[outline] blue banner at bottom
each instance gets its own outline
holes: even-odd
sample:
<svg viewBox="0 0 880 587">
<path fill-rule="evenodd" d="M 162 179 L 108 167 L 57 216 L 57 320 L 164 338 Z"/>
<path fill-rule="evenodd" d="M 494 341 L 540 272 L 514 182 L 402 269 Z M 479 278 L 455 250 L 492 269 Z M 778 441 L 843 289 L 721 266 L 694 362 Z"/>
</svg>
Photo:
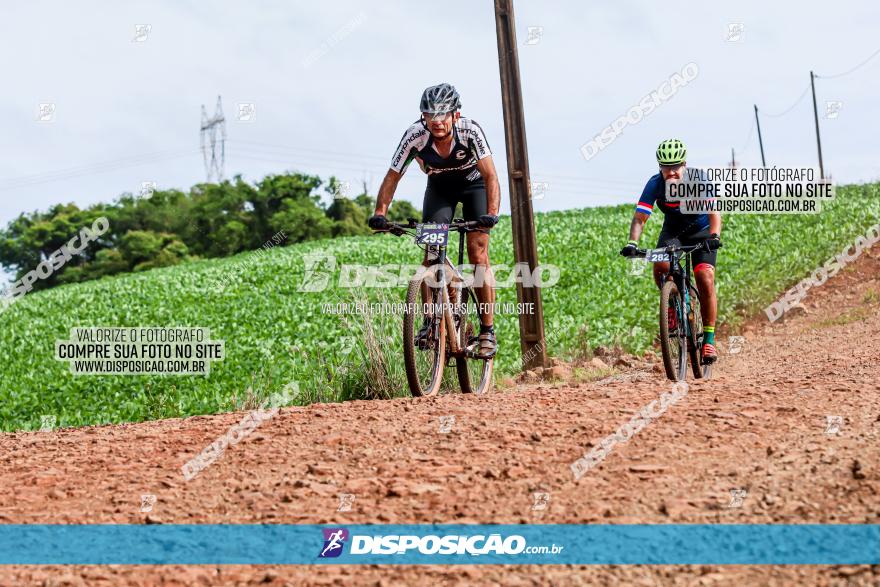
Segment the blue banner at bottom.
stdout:
<svg viewBox="0 0 880 587">
<path fill-rule="evenodd" d="M 354 524 L 341 526 L 315 525 L 0 525 L 0 564 L 291 564 L 644 564 L 797 565 L 806 564 L 841 565 L 880 564 L 880 525 L 467 525 L 455 524 L 361 525 Z"/>
</svg>

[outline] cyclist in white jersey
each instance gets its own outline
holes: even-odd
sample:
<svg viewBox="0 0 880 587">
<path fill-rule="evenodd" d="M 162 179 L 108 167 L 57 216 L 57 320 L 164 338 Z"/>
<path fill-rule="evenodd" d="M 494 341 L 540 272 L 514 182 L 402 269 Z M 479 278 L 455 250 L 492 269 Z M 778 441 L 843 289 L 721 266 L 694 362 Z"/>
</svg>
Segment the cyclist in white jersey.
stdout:
<svg viewBox="0 0 880 587">
<path fill-rule="evenodd" d="M 370 227 L 377 231 L 388 227 L 386 215 L 400 179 L 412 161 L 416 160 L 428 179 L 423 205 L 422 222 L 450 223 L 458 202 L 462 203 L 464 220 L 479 222 L 486 230 L 467 233 L 467 248 L 469 261 L 474 267 L 476 294 L 486 311 L 481 313 L 481 330 L 475 344 L 477 354 L 485 359 L 494 356 L 497 348 L 493 324 L 492 304 L 495 300 L 494 284 L 489 261 L 489 230 L 497 223 L 500 203 L 500 188 L 490 149 L 481 127 L 473 120 L 461 117 L 459 110 L 461 106 L 459 93 L 452 85 L 446 83 L 426 88 L 419 104 L 423 116 L 406 130 L 393 156 L 390 167 L 380 187 L 374 215 L 369 220 Z M 428 329 L 424 325 L 417 338 L 427 336 Z"/>
</svg>

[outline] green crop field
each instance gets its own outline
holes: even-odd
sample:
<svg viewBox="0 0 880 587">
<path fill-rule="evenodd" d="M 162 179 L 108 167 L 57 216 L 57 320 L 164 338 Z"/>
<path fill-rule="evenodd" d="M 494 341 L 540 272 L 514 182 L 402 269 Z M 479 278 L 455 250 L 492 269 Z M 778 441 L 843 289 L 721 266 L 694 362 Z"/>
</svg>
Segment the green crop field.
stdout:
<svg viewBox="0 0 880 587">
<path fill-rule="evenodd" d="M 42 415 L 55 416 L 57 426 L 76 426 L 212 413 L 243 407 L 294 380 L 300 387 L 299 403 L 408 394 L 402 370 L 399 315 L 341 316 L 322 312 L 321 302 L 403 301 L 403 288 L 343 288 L 332 286 L 322 292 L 301 292 L 306 254 L 334 255 L 337 264 L 419 263 L 421 253 L 409 239 L 378 235 L 307 242 L 287 247 L 107 278 L 30 294 L 0 313 L 0 429 L 10 430 L 39 428 Z M 625 243 L 633 205 L 538 214 L 536 220 L 541 263 L 560 267 L 559 282 L 542 290 L 549 354 L 568 358 L 601 345 L 640 351 L 650 347 L 656 330 L 657 294 L 648 271 L 632 276 L 618 250 Z M 746 314 L 757 312 L 880 219 L 880 185 L 838 187 L 837 198 L 817 216 L 726 216 L 718 265 L 720 320 L 734 323 Z M 54 359 L 54 341 L 68 338 L 72 326 L 185 326 L 210 328 L 212 338 L 225 340 L 227 358 L 213 365 L 209 376 L 95 376 L 70 374 L 68 364 Z M 496 373 L 513 374 L 519 366 L 518 319 L 508 313 L 496 319 L 499 344 Z M 513 265 L 510 220 L 505 217 L 493 232 L 491 255 L 493 263 Z M 663 219 L 653 217 L 642 240 L 653 245 Z M 498 302 L 516 302 L 515 287 L 499 288 Z"/>
</svg>

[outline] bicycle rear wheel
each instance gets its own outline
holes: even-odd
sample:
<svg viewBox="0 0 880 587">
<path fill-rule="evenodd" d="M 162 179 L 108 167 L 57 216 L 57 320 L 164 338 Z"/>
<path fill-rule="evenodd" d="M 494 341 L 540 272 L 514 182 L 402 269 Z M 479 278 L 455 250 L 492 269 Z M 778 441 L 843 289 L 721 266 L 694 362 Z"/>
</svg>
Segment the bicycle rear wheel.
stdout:
<svg viewBox="0 0 880 587">
<path fill-rule="evenodd" d="M 482 359 L 466 357 L 456 357 L 456 368 L 461 389 L 465 393 L 483 394 L 490 390 L 492 385 L 493 363 L 494 359 Z M 470 338 L 479 334 L 481 321 L 478 311 L 479 307 L 476 297 L 472 289 L 462 287 L 461 292 L 463 297 L 460 307 L 462 311 L 459 329 L 459 343 L 463 349 L 467 347 Z"/>
<path fill-rule="evenodd" d="M 689 288 L 689 294 L 691 302 L 689 319 L 691 335 L 688 338 L 688 352 L 693 374 L 696 379 L 703 378 L 706 367 L 702 365 L 702 359 L 701 355 L 703 335 L 703 327 L 699 297 L 698 292 L 692 284 Z"/>
<path fill-rule="evenodd" d="M 446 351 L 445 324 L 441 313 L 434 309 L 439 307 L 441 298 L 439 289 L 428 286 L 424 277 L 418 277 L 410 281 L 407 293 L 403 324 L 403 341 L 405 368 L 409 387 L 413 397 L 430 396 L 436 394 L 440 388 L 445 365 Z M 425 323 L 429 324 L 428 335 L 422 344 L 416 344 L 415 337 Z M 427 295 L 423 300 L 422 287 L 426 289 Z"/>
<path fill-rule="evenodd" d="M 676 285 L 673 281 L 666 281 L 661 289 L 659 318 L 661 346 L 665 371 L 668 379 L 675 381 L 686 379 L 687 367 L 687 342 L 684 332 L 684 328 L 681 296 Z M 670 324 L 670 309 L 674 317 L 672 326 Z"/>
</svg>

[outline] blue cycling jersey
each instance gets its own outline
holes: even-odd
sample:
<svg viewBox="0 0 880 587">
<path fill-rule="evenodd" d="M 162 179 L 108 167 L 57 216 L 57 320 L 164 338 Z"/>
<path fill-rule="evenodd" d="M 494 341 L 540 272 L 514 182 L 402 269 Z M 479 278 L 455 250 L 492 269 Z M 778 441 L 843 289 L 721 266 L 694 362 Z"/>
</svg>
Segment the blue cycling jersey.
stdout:
<svg viewBox="0 0 880 587">
<path fill-rule="evenodd" d="M 655 203 L 664 214 L 664 222 L 662 231 L 675 235 L 684 236 L 707 230 L 709 226 L 709 214 L 685 214 L 680 211 L 680 201 L 667 201 L 665 194 L 665 183 L 661 174 L 657 173 L 648 180 L 636 207 L 636 211 L 649 215 L 653 212 Z"/>
</svg>

